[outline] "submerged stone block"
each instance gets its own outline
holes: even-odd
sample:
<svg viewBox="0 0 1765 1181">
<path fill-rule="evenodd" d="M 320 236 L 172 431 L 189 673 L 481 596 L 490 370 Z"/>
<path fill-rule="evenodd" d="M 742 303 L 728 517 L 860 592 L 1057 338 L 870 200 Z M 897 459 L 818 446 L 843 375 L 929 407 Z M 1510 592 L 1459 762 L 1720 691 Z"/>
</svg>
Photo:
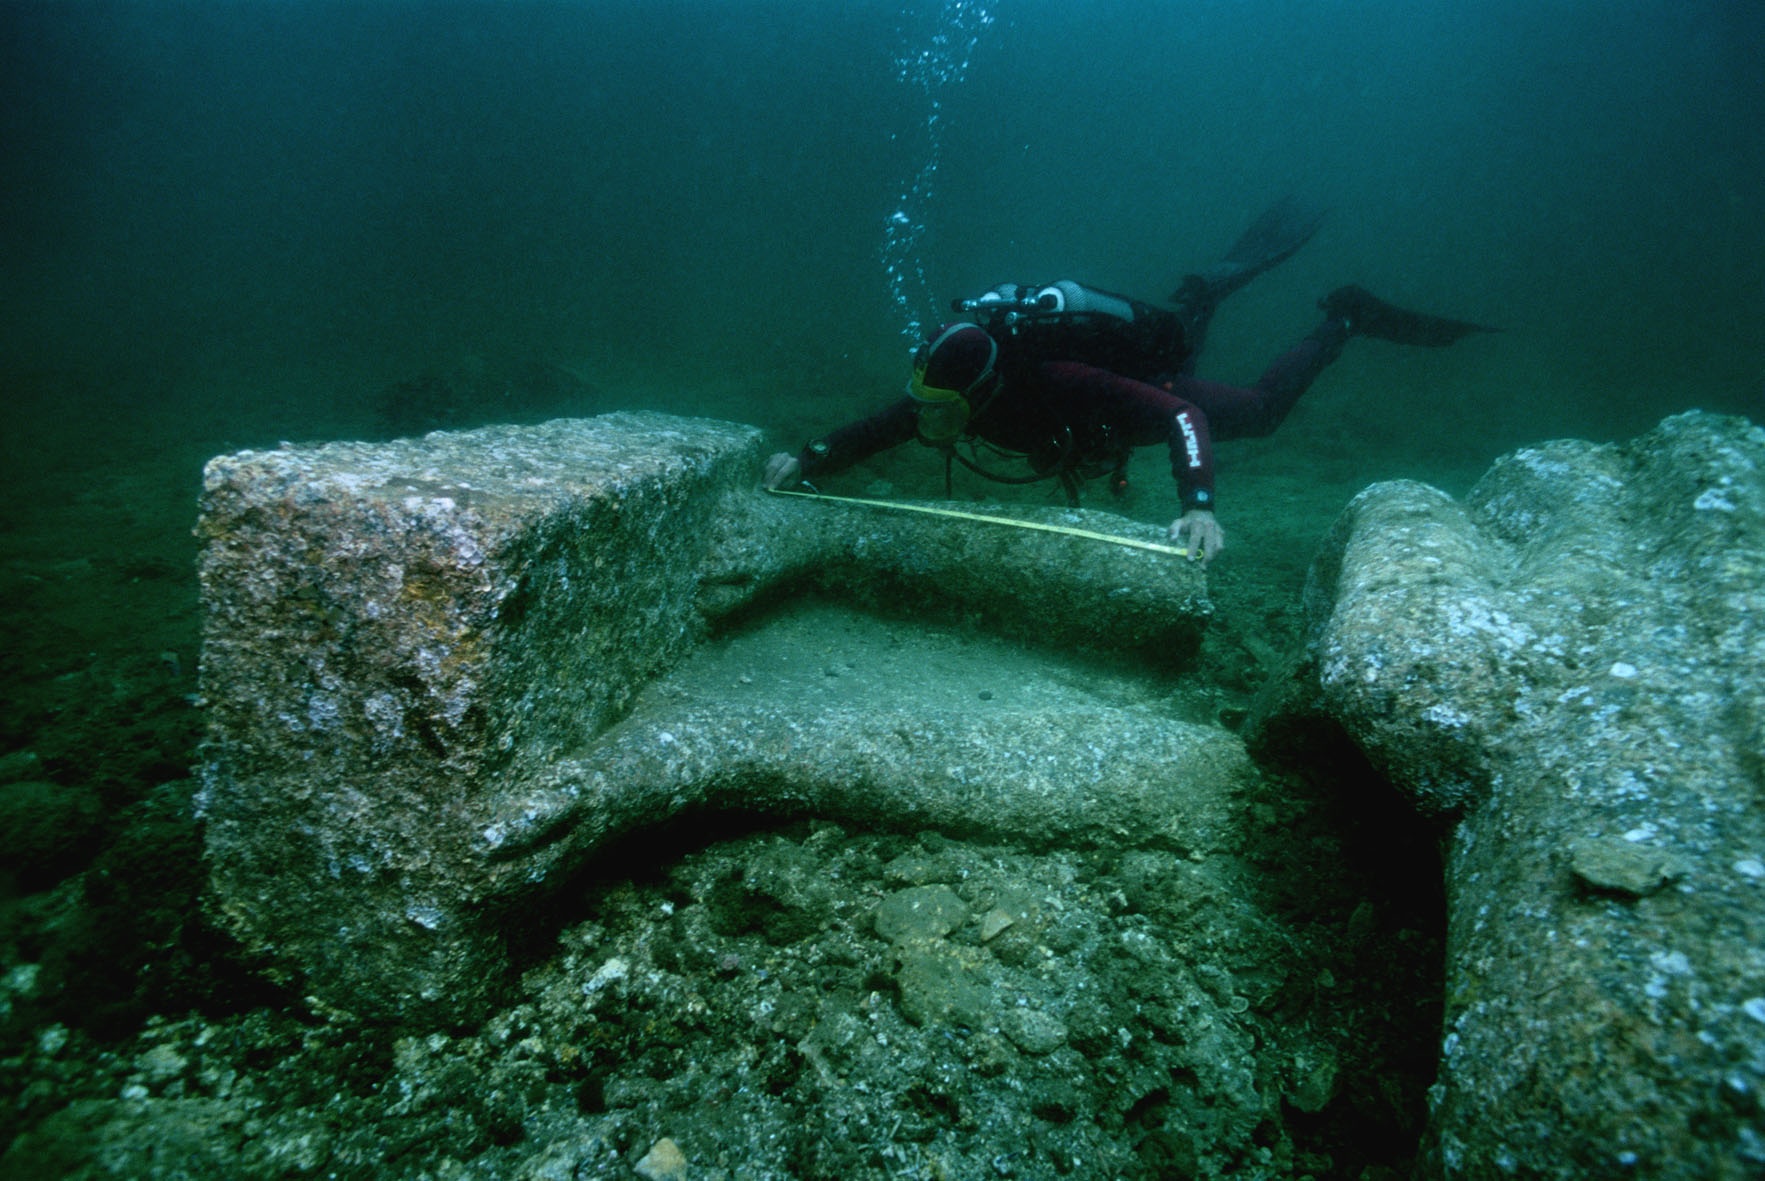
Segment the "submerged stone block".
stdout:
<svg viewBox="0 0 1765 1181">
<path fill-rule="evenodd" d="M 209 715 L 200 793 L 216 914 L 251 949 L 332 1008 L 378 1018 L 459 1020 L 484 1010 L 530 908 L 612 836 L 695 805 L 845 816 L 1046 838 L 1205 841 L 1214 797 L 1246 769 L 1236 742 L 1138 710 L 1104 705 L 1089 715 L 940 713 L 912 700 L 823 709 L 753 693 L 681 702 L 666 680 L 727 615 L 792 589 L 828 588 L 896 611 L 939 607 L 1010 633 L 1167 659 L 1191 650 L 1208 609 L 1199 568 L 1168 556 L 932 517 L 885 519 L 868 508 L 767 497 L 756 488 L 762 441 L 751 427 L 649 414 L 613 414 L 594 419 L 222 456 L 207 465 L 200 526 L 205 633 L 201 680 Z M 1057 514 L 1058 519 L 1148 537 L 1154 531 L 1096 514 Z M 1209 776 L 1217 786 L 1185 794 L 1185 776 Z"/>
<path fill-rule="evenodd" d="M 1259 721 L 1261 733 L 1305 734 L 1304 712 L 1321 707 L 1416 804 L 1449 826 L 1447 1016 L 1432 1114 L 1431 1171 L 1444 1176 L 1731 1178 L 1765 1173 L 1765 639 L 1765 431 L 1743 420 L 1690 412 L 1623 446 L 1559 440 L 1503 457 L 1462 502 L 1410 481 L 1372 486 L 1352 501 L 1323 547 L 1309 582 L 1307 663 L 1287 701 Z"/>
<path fill-rule="evenodd" d="M 205 470 L 200 571 L 205 617 L 202 681 L 209 717 L 202 790 L 214 897 L 226 924 L 339 1006 L 373 1011 L 475 994 L 479 913 L 505 891 L 473 850 L 480 802 L 500 779 L 540 765 L 620 715 L 642 684 L 685 653 L 698 634 L 696 571 L 721 493 L 750 482 L 755 432 L 722 424 L 634 417 L 448 434 L 378 445 L 346 444 L 219 457 Z"/>
</svg>

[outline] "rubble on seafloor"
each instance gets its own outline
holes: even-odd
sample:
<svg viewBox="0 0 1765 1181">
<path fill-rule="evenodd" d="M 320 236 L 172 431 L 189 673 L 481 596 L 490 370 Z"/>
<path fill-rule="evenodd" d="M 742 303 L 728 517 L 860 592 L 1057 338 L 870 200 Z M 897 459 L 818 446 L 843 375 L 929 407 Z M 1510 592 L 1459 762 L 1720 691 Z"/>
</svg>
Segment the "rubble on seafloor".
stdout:
<svg viewBox="0 0 1765 1181">
<path fill-rule="evenodd" d="M 526 446 L 565 444 L 575 427 L 506 440 L 503 494 L 435 469 L 362 482 L 347 467 L 416 452 L 329 450 L 343 480 L 297 477 L 310 454 L 251 460 L 214 483 L 210 539 L 236 547 L 209 566 L 213 626 L 204 688 L 236 690 L 214 715 L 202 788 L 218 916 L 244 943 L 229 950 L 195 922 L 157 943 L 169 963 L 234 964 L 293 991 L 198 990 L 121 1036 L 46 1005 L 73 961 L 22 962 L 1 980 L 10 1104 L 0 1177 L 1324 1177 L 1479 1176 L 1524 1160 L 1543 1176 L 1744 1176 L 1764 1158 L 1765 1016 L 1751 916 L 1765 872 L 1756 802 L 1765 431 L 1694 412 L 1627 444 L 1551 443 L 1506 456 L 1462 502 L 1411 481 L 1373 486 L 1354 499 L 1320 550 L 1305 598 L 1306 636 L 1248 711 L 1207 680 L 1206 589 L 1193 572 L 908 524 L 863 524 L 843 506 L 787 515 L 748 484 L 757 454 L 745 429 L 618 415 L 584 435 L 613 495 L 557 484 L 536 513 Z M 38 933 L 143 874 L 149 849 L 114 845 L 28 919 Z M 170 847 L 190 832 L 190 784 L 166 784 L 146 811 Z M 34 760 L 0 774 L 22 800 L 55 786 Z M 623 448 L 603 434 L 670 431 L 670 446 Z"/>
</svg>

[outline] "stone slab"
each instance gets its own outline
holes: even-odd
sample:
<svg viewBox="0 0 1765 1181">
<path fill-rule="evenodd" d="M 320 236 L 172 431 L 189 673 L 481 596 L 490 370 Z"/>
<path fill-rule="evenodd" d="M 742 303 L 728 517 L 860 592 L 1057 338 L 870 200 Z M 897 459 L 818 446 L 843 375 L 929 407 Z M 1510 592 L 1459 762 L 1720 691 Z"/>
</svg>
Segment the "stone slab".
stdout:
<svg viewBox="0 0 1765 1181">
<path fill-rule="evenodd" d="M 1431 1171 L 1446 1177 L 1765 1176 L 1765 604 L 1765 431 L 1743 420 L 1689 412 L 1622 446 L 1558 440 L 1501 458 L 1463 502 L 1412 481 L 1375 485 L 1353 499 L 1322 548 L 1307 591 L 1308 644 L 1302 670 L 1257 722 L 1259 740 L 1307 733 L 1304 715 L 1320 711 L 1336 721 L 1382 771 L 1448 831 L 1448 995 L 1429 1153 Z"/>
<path fill-rule="evenodd" d="M 593 419 L 221 456 L 207 466 L 199 527 L 205 632 L 201 679 L 209 717 L 200 788 L 215 914 L 249 949 L 331 1009 L 384 1020 L 466 1020 L 491 1002 L 505 969 L 508 937 L 611 836 L 694 807 L 800 812 L 1045 839 L 1206 841 L 1210 792 L 1226 792 L 1247 766 L 1237 743 L 1095 698 L 980 712 L 898 696 L 854 708 L 752 691 L 684 702 L 671 676 L 715 634 L 764 617 L 763 607 L 822 589 L 904 618 L 966 619 L 990 632 L 1169 663 L 1192 651 L 1209 609 L 1199 567 L 1165 556 L 1048 534 L 766 496 L 757 487 L 762 439 L 748 426 L 651 414 L 612 414 Z M 1031 514 L 1153 539 L 1157 532 L 1096 513 Z"/>
</svg>

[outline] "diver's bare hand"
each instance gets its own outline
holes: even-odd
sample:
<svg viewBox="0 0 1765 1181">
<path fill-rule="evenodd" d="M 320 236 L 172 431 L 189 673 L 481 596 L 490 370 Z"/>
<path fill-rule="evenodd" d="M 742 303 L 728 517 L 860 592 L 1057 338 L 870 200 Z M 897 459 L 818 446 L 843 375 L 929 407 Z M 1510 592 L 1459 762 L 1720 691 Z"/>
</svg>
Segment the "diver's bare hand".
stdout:
<svg viewBox="0 0 1765 1181">
<path fill-rule="evenodd" d="M 1204 565 L 1212 560 L 1224 546 L 1223 532 L 1211 511 L 1202 509 L 1193 509 L 1186 512 L 1170 526 L 1169 535 L 1171 540 L 1186 550 L 1192 558 L 1199 558 Z"/>
<path fill-rule="evenodd" d="M 763 481 L 766 488 L 775 489 L 788 484 L 795 484 L 800 477 L 800 463 L 794 455 L 780 452 L 773 455 L 768 459 L 764 470 Z"/>
</svg>

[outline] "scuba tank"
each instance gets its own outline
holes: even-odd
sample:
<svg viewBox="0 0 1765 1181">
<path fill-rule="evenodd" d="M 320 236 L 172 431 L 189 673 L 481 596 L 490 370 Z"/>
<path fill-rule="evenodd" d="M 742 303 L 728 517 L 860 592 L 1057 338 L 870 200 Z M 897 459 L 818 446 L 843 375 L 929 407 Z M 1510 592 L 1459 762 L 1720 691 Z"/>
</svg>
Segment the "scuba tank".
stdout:
<svg viewBox="0 0 1765 1181">
<path fill-rule="evenodd" d="M 1034 365 L 1049 361 L 1076 361 L 1145 381 L 1179 371 L 1190 354 L 1183 325 L 1177 313 L 1069 280 L 1038 287 L 1009 283 L 996 286 L 978 297 L 953 301 L 954 311 L 972 317 L 996 339 L 1006 360 L 1017 365 Z"/>
</svg>

